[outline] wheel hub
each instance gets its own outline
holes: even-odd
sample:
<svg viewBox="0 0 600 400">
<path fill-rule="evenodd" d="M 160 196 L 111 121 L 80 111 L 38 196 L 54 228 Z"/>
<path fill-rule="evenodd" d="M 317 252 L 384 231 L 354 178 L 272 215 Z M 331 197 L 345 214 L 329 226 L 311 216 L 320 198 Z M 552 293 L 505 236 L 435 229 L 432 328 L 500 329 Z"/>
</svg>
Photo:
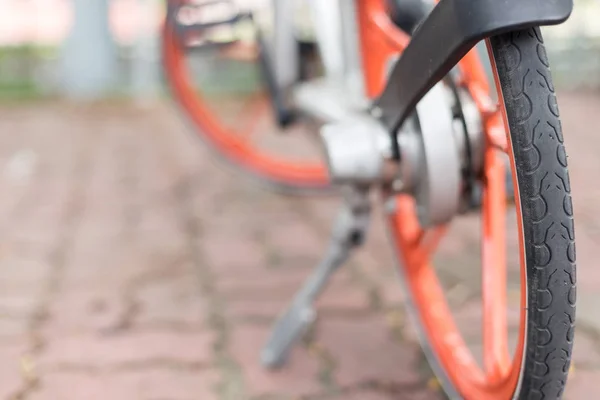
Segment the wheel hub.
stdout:
<svg viewBox="0 0 600 400">
<path fill-rule="evenodd" d="M 389 134 L 381 123 L 373 116 L 363 115 L 325 126 L 321 131 L 330 177 L 337 184 L 371 184 L 384 185 L 396 192 L 409 194 L 416 199 L 418 220 L 423 228 L 448 223 L 461 210 L 466 176 L 479 176 L 482 156 L 482 137 L 481 119 L 466 92 L 460 92 L 460 102 L 455 98 L 452 91 L 441 81 L 429 91 L 418 104 L 413 117 L 409 119 L 398 133 L 400 161 L 392 160 L 392 145 Z M 458 104 L 461 108 L 460 118 L 455 116 L 451 109 Z"/>
</svg>

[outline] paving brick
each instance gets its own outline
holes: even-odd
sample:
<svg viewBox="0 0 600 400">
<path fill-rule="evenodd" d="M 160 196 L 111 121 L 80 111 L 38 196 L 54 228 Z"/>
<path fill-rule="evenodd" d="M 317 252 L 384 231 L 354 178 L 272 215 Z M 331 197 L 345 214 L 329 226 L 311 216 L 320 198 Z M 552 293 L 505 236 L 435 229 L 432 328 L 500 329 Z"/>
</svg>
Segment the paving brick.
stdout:
<svg viewBox="0 0 600 400">
<path fill-rule="evenodd" d="M 360 275 L 362 281 L 374 284 L 390 278 L 390 276 L 394 271 L 395 265 L 393 260 L 389 254 L 389 249 L 387 244 L 382 246 L 368 246 L 357 249 L 353 254 L 349 262 L 355 270 L 358 275 Z M 397 279 L 394 275 L 393 279 Z"/>
<path fill-rule="evenodd" d="M 336 280 L 331 283 L 320 296 L 316 303 L 317 310 L 327 312 L 355 312 L 368 311 L 370 307 L 370 294 L 368 289 L 352 282 L 340 280 Z"/>
<path fill-rule="evenodd" d="M 26 318 L 33 315 L 38 305 L 38 300 L 32 291 L 22 291 L 9 290 L 0 292 L 0 318 L 5 317 L 19 317 Z"/>
<path fill-rule="evenodd" d="M 269 286 L 264 285 L 264 291 L 262 284 L 258 287 L 241 285 L 232 290 L 227 292 L 229 297 L 227 304 L 228 315 L 238 319 L 247 320 L 257 319 L 272 321 L 288 306 L 303 283 L 303 279 L 288 283 L 284 280 L 280 284 Z M 335 279 L 319 297 L 315 303 L 315 308 L 317 312 L 325 316 L 331 314 L 343 314 L 367 312 L 370 308 L 370 298 L 369 291 L 348 280 L 346 275 L 340 275 L 343 279 Z M 269 279 L 267 275 L 265 282 Z"/>
<path fill-rule="evenodd" d="M 212 335 L 208 332 L 156 331 L 127 331 L 122 333 L 80 336 L 81 335 L 64 336 L 52 340 L 47 346 L 46 350 L 40 359 L 40 363 L 48 367 L 66 365 L 101 367 L 107 367 L 132 364 L 136 365 L 161 361 L 185 364 L 204 365 L 212 361 Z"/>
<path fill-rule="evenodd" d="M 31 322 L 36 315 L 39 308 L 40 296 L 41 288 L 36 290 L 31 290 L 31 284 L 24 287 L 11 287 L 5 290 L 0 289 L 0 341 L 15 338 L 21 338 L 28 332 Z"/>
<path fill-rule="evenodd" d="M 404 304 L 406 295 L 403 284 L 400 280 L 401 279 L 399 273 L 395 271 L 391 271 L 383 275 L 383 273 L 380 280 L 377 284 L 377 292 L 382 305 L 386 307 L 396 307 Z"/>
<path fill-rule="evenodd" d="M 149 249 L 160 249 L 160 253 L 171 254 L 180 254 L 184 252 L 187 245 L 187 239 L 184 235 L 180 226 L 178 226 L 178 214 L 171 203 L 169 213 L 164 212 L 163 207 L 159 207 L 143 206 L 141 210 L 142 214 L 136 231 L 141 244 Z"/>
<path fill-rule="evenodd" d="M 45 345 L 37 369 L 43 384 L 29 397 L 45 399 L 212 399 L 214 377 L 213 337 L 203 317 L 221 309 L 209 309 L 197 289 L 197 275 L 190 272 L 191 244 L 199 246 L 205 261 L 193 267 L 209 269 L 216 279 L 214 290 L 224 305 L 221 322 L 232 330 L 227 351 L 239 364 L 249 395 L 271 394 L 283 398 L 326 393 L 319 383 L 321 357 L 298 347 L 286 368 L 272 374 L 259 368 L 258 353 L 268 333 L 266 325 L 245 323 L 256 317 L 271 320 L 286 305 L 323 252 L 340 198 L 291 199 L 272 195 L 228 169 L 188 133 L 169 107 L 157 106 L 149 111 L 136 111 L 127 106 L 70 106 L 60 104 L 0 109 L 0 132 L 19 132 L 19 135 L 0 135 L 0 164 L 5 165 L 23 149 L 33 149 L 40 162 L 28 183 L 0 178 L 0 221 L 6 233 L 0 253 L 0 399 L 21 385 L 18 359 L 26 347 L 21 344 L 52 270 L 56 267 L 56 295 L 50 303 L 39 303 L 48 313 L 40 332 Z M 426 389 L 414 361 L 421 361 L 415 335 L 404 312 L 396 311 L 404 297 L 393 271 L 394 267 L 380 209 L 376 207 L 367 246 L 352 257 L 360 278 L 347 286 L 336 281 L 320 300 L 321 317 L 316 331 L 318 344 L 334 357 L 333 379 L 349 390 L 337 398 L 347 400 L 436 399 L 439 395 Z M 568 144 L 578 237 L 578 258 L 583 277 L 579 285 L 578 323 L 587 330 L 579 329 L 574 350 L 575 370 L 567 390 L 567 399 L 586 399 L 598 390 L 598 356 L 596 342 L 586 335 L 588 328 L 600 332 L 597 295 L 600 290 L 600 275 L 594 267 L 600 235 L 597 200 L 600 193 L 590 182 L 590 171 L 598 170 L 600 162 L 590 141 L 599 141 L 581 121 L 599 107 L 598 97 L 569 94 L 560 98 L 565 131 L 569 131 Z M 480 283 L 479 223 L 475 216 L 454 220 L 449 234 L 440 244 L 436 265 L 447 287 L 467 286 L 467 296 L 478 292 Z M 86 205 L 70 231 L 62 224 L 73 185 L 87 185 L 85 196 L 77 199 Z M 457 310 L 460 327 L 480 327 L 480 314 L 471 303 Z M 54 265 L 46 261 L 63 238 L 72 234 L 76 239 L 65 248 L 66 265 Z M 91 169 L 88 182 L 77 182 L 74 173 L 82 154 L 89 146 Z M 368 284 L 377 287 L 386 313 L 380 317 L 368 310 Z M 299 155 L 301 144 L 290 146 L 289 137 L 270 138 L 268 146 Z M 509 231 L 509 257 L 517 257 L 515 231 Z M 450 291 L 452 306 L 464 303 L 464 292 Z M 200 228 L 194 237 L 188 230 L 192 217 Z M 360 384 L 392 381 L 392 388 Z M 125 307 L 124 293 L 138 306 Z M 132 324 L 113 329 L 122 322 L 123 313 Z M 390 337 L 390 330 L 398 327 L 403 335 Z M 517 269 L 510 268 L 511 283 Z"/>
<path fill-rule="evenodd" d="M 307 223 L 306 221 L 294 220 L 289 221 L 290 217 L 287 221 L 280 222 L 276 221 L 266 229 L 266 235 L 269 246 L 281 254 L 288 262 L 299 263 L 310 263 L 306 266 L 310 267 L 316 262 L 315 255 L 319 255 L 325 251 L 329 240 L 327 236 L 321 234 Z"/>
<path fill-rule="evenodd" d="M 138 310 L 135 319 L 135 324 L 153 326 L 158 325 L 190 327 L 198 327 L 203 324 L 207 316 L 207 307 L 205 299 L 201 295 L 197 279 L 193 273 L 175 277 L 161 277 L 136 289 L 135 294 Z"/>
<path fill-rule="evenodd" d="M 389 393 L 379 392 L 371 390 L 352 390 L 352 391 L 341 394 L 335 397 L 336 400 L 387 400 L 391 400 L 398 397 L 393 395 Z"/>
<path fill-rule="evenodd" d="M 403 310 L 399 309 L 393 309 L 387 316 L 389 323 L 392 327 L 397 326 L 401 337 L 404 342 L 418 346 L 420 346 L 420 339 L 419 332 L 416 325 L 413 321 L 411 317 Z"/>
<path fill-rule="evenodd" d="M 123 294 L 114 290 L 98 288 L 100 289 L 77 289 L 69 291 L 64 290 L 58 293 L 55 299 L 47 305 L 48 320 L 43 327 L 44 334 L 50 337 L 59 337 L 65 335 L 77 333 L 98 334 L 109 331 L 117 327 L 128 311 L 126 301 Z"/>
<path fill-rule="evenodd" d="M 268 337 L 269 331 L 267 327 L 240 325 L 234 328 L 229 349 L 233 358 L 241 368 L 246 389 L 249 396 L 284 394 L 290 396 L 309 395 L 318 392 L 321 387 L 318 380 L 318 361 L 309 355 L 307 351 L 299 346 L 293 349 L 288 362 L 283 368 L 273 371 L 269 371 L 261 367 L 259 362 L 261 349 Z"/>
<path fill-rule="evenodd" d="M 451 297 L 449 299 L 451 306 L 462 304 L 470 295 L 475 295 L 481 293 L 482 271 L 479 246 L 472 246 L 456 257 L 451 257 L 446 255 L 441 252 L 436 253 L 433 258 L 433 264 L 437 272 L 440 283 L 446 294 L 459 285 L 460 290 L 458 292 L 459 296 Z"/>
<path fill-rule="evenodd" d="M 0 343 L 0 398 L 5 399 L 9 399 L 9 396 L 14 394 L 23 387 L 25 382 L 22 373 L 22 358 L 26 353 L 26 344 L 22 341 L 17 341 L 10 344 Z"/>
<path fill-rule="evenodd" d="M 178 369 L 152 368 L 151 369 L 131 370 L 89 374 L 84 371 L 76 371 L 51 373 L 44 377 L 43 383 L 38 390 L 28 397 L 33 400 L 102 400 L 106 399 L 117 400 L 153 400 L 162 399 L 185 400 L 214 400 L 218 398 L 216 392 L 217 377 L 215 372 L 211 370 L 195 370 L 191 371 Z"/>
<path fill-rule="evenodd" d="M 227 300 L 225 309 L 227 317 L 234 321 L 246 321 L 259 320 L 272 322 L 284 310 L 288 303 L 281 300 L 255 299 L 249 298 L 240 298 L 238 299 Z"/>
<path fill-rule="evenodd" d="M 316 340 L 324 349 L 330 353 L 335 363 L 334 376 L 336 383 L 344 387 L 366 382 L 394 383 L 401 385 L 414 385 L 422 379 L 416 371 L 416 367 L 420 354 L 420 349 L 414 344 L 398 343 L 392 339 L 391 332 L 386 325 L 383 318 L 376 316 L 369 317 L 337 318 L 329 318 L 321 320 L 317 328 Z"/>
<path fill-rule="evenodd" d="M 317 197 L 302 199 L 304 205 L 312 217 L 314 222 L 321 230 L 327 234 L 329 234 L 342 203 L 338 197 L 334 197 L 322 198 Z"/>
<path fill-rule="evenodd" d="M 465 339 L 466 344 L 468 349 L 476 362 L 481 366 L 483 365 L 484 349 L 482 339 L 478 338 L 476 339 L 472 338 L 470 339 Z M 514 329 L 509 329 L 507 336 L 508 346 L 509 352 L 513 355 L 517 345 L 519 332 L 515 327 Z"/>
<path fill-rule="evenodd" d="M 415 390 L 411 388 L 404 391 L 362 390 L 359 389 L 350 391 L 340 394 L 333 399 L 337 400 L 441 400 L 442 396 L 437 392 L 430 390 Z"/>
<path fill-rule="evenodd" d="M 39 197 L 44 197 L 44 202 L 34 202 L 31 207 L 28 207 L 27 212 L 19 221 L 11 226 L 10 235 L 13 240 L 35 242 L 42 246 L 48 247 L 56 242 L 56 227 L 59 226 L 65 212 L 66 196 L 66 189 L 60 188 L 61 193 L 57 193 L 51 186 L 51 182 L 40 182 L 35 184 L 36 194 Z"/>
<path fill-rule="evenodd" d="M 581 329 L 576 332 L 574 343 L 572 363 L 573 362 L 576 368 L 582 367 L 583 368 L 596 368 L 600 369 L 600 344 L 582 330 Z"/>
<path fill-rule="evenodd" d="M 100 244 L 93 250 L 72 252 L 69 256 L 68 265 L 63 274 L 62 285 L 62 290 L 86 289 L 90 288 L 119 290 L 125 287 L 133 280 L 151 271 L 161 259 L 144 253 L 135 253 L 136 249 L 131 246 L 126 250 L 121 248 L 113 242 Z M 106 251 L 107 247 L 114 251 Z"/>
<path fill-rule="evenodd" d="M 48 261 L 40 258 L 25 257 L 15 254 L 15 255 L 0 258 L 0 270 L 2 270 L 2 284 L 8 286 L 15 286 L 32 285 L 40 282 L 44 282 L 49 276 L 52 266 Z"/>
<path fill-rule="evenodd" d="M 216 285 L 218 293 L 226 299 L 280 300 L 284 302 L 291 300 L 294 294 L 301 286 L 309 274 L 309 272 L 300 270 L 262 269 L 249 274 L 234 274 L 218 279 Z"/>
<path fill-rule="evenodd" d="M 482 315 L 482 302 L 478 299 L 468 301 L 464 304 L 452 310 L 455 322 L 458 329 L 465 339 L 467 341 L 479 342 L 482 337 L 482 328 L 483 324 Z"/>
<path fill-rule="evenodd" d="M 585 400 L 593 398 L 600 392 L 600 369 L 582 370 L 575 369 L 570 375 L 567 383 L 564 395 L 565 400 Z"/>
<path fill-rule="evenodd" d="M 266 261 L 263 247 L 258 243 L 247 236 L 241 238 L 232 232 L 232 235 L 224 235 L 212 234 L 203 239 L 202 246 L 206 260 L 217 274 L 229 273 L 248 272 L 252 273 L 266 267 Z"/>
<path fill-rule="evenodd" d="M 581 294 L 583 295 L 576 300 L 586 303 L 593 303 L 591 305 L 593 308 L 596 301 L 595 296 L 586 297 L 586 293 L 595 294 L 600 291 L 600 268 L 595 268 L 597 261 L 598 253 L 597 251 L 598 241 L 593 239 L 590 235 L 585 232 L 578 232 L 576 239 L 576 248 L 577 264 L 580 269 L 584 273 L 585 279 L 580 279 L 577 281 L 578 287 L 578 295 Z M 595 314 L 593 318 L 600 328 L 599 320 Z M 587 313 L 585 312 L 578 315 L 581 317 L 586 318 Z M 582 221 L 584 225 L 586 223 Z"/>
<path fill-rule="evenodd" d="M 416 400 L 442 400 L 447 398 L 440 390 L 426 389 L 422 390 L 417 390 L 413 392 L 403 393 L 401 392 L 397 394 L 397 399 Z"/>
<path fill-rule="evenodd" d="M 26 318 L 20 317 L 0 317 L 0 342 L 7 340 L 11 340 L 15 338 L 21 338 L 29 331 L 30 320 Z"/>
</svg>

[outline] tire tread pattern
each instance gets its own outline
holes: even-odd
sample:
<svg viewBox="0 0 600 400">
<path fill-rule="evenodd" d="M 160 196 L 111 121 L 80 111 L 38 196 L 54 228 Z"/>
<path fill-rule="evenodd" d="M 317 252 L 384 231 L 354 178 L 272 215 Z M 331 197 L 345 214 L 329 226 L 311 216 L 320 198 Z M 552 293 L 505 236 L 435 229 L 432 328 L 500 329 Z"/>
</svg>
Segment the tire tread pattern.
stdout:
<svg viewBox="0 0 600 400">
<path fill-rule="evenodd" d="M 520 389 L 515 398 L 526 400 L 548 400 L 562 398 L 570 366 L 574 334 L 576 289 L 575 242 L 572 204 L 566 154 L 559 113 L 542 36 L 538 27 L 492 37 L 491 43 L 501 85 L 509 124 L 518 177 L 524 232 L 525 256 L 527 268 L 528 312 L 525 356 Z"/>
</svg>

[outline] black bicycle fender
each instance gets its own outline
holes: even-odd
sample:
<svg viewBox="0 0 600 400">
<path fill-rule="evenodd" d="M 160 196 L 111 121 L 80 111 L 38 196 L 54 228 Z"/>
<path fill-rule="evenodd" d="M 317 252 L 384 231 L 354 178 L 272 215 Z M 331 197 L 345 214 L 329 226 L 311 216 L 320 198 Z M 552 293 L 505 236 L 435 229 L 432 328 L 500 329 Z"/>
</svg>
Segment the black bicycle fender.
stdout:
<svg viewBox="0 0 600 400">
<path fill-rule="evenodd" d="M 380 119 L 393 136 L 424 95 L 454 67 L 463 56 L 481 40 L 502 33 L 543 25 L 554 25 L 562 23 L 570 16 L 573 6 L 572 0 L 441 0 L 417 29 L 407 47 L 393 68 L 383 93 L 374 104 L 379 110 Z"/>
</svg>

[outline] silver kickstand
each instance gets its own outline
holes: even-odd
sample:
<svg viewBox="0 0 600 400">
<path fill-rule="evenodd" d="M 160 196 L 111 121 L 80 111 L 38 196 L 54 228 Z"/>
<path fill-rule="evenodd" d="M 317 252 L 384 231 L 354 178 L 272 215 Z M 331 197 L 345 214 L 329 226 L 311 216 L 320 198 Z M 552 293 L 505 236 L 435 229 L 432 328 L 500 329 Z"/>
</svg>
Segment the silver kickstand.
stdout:
<svg viewBox="0 0 600 400">
<path fill-rule="evenodd" d="M 292 302 L 285 312 L 273 326 L 271 335 L 261 353 L 261 364 L 268 368 L 275 368 L 282 365 L 286 361 L 289 351 L 316 318 L 313 303 L 328 283 L 330 278 L 337 269 L 349 258 L 351 250 L 361 245 L 364 240 L 369 222 L 370 212 L 369 192 L 368 188 L 351 186 L 347 188 L 344 198 L 344 202 L 334 224 L 329 246 L 324 257 L 295 296 Z"/>
</svg>

